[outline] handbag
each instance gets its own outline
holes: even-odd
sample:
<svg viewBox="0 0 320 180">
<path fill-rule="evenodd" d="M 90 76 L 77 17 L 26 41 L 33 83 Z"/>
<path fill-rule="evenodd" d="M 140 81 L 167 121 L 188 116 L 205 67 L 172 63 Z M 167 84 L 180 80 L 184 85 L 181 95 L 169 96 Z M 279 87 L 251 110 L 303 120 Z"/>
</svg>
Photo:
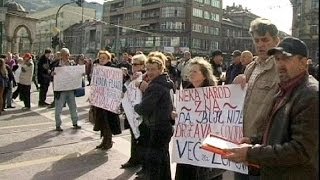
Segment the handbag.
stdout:
<svg viewBox="0 0 320 180">
<path fill-rule="evenodd" d="M 85 83 L 83 78 L 82 80 L 82 87 L 78 88 L 79 89 L 75 89 L 75 97 L 80 97 L 85 96 Z"/>
</svg>

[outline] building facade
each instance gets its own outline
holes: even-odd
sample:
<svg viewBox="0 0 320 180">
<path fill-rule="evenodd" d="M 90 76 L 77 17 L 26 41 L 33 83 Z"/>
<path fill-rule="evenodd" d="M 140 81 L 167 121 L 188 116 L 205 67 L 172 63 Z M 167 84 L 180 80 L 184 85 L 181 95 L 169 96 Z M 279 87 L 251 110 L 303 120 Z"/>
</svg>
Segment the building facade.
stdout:
<svg viewBox="0 0 320 180">
<path fill-rule="evenodd" d="M 104 42 L 102 37 L 102 33 L 105 26 L 105 24 L 100 21 L 91 21 L 87 20 L 83 23 L 78 23 L 71 26 L 63 32 L 64 36 L 64 45 L 69 49 L 72 54 L 83 54 L 87 57 L 96 58 L 97 54 L 99 50 L 104 49 Z"/>
<path fill-rule="evenodd" d="M 257 18 L 258 18 L 258 16 L 252 13 L 245 8 L 244 8 L 240 5 L 236 6 L 234 3 L 233 6 L 227 6 L 224 10 L 222 22 L 222 37 L 221 50 L 230 56 L 231 54 L 234 50 L 238 50 L 242 51 L 247 50 L 252 51 L 250 52 L 255 53 L 254 45 L 250 33 L 249 35 L 249 30 L 251 21 Z"/>
<path fill-rule="evenodd" d="M 102 20 L 107 22 L 107 27 L 104 33 L 105 40 L 105 44 L 110 47 L 113 52 L 121 52 L 125 51 L 133 53 L 137 51 L 149 52 L 154 50 L 170 52 L 176 54 L 180 54 L 184 51 L 189 50 L 195 55 L 207 55 L 212 51 L 220 48 L 222 12 L 222 4 L 221 0 L 115 0 L 104 3 Z"/>
<path fill-rule="evenodd" d="M 293 8 L 292 34 L 295 37 L 297 37 L 304 41 L 307 45 L 309 49 L 309 54 L 313 61 L 318 63 L 319 61 L 319 0 L 290 0 L 291 3 Z"/>
<path fill-rule="evenodd" d="M 96 14 L 95 9 L 85 8 L 69 5 L 65 5 L 59 12 L 59 14 L 57 14 L 59 7 L 50 8 L 43 11 L 31 14 L 30 16 L 39 19 L 38 23 L 36 25 L 36 34 L 35 49 L 38 53 L 42 53 L 45 48 L 51 47 L 51 39 L 58 31 L 62 32 L 59 36 L 60 40 L 63 42 L 63 31 L 68 28 L 74 24 L 81 22 L 83 20 L 96 19 Z M 57 28 L 56 26 L 57 23 Z"/>
</svg>

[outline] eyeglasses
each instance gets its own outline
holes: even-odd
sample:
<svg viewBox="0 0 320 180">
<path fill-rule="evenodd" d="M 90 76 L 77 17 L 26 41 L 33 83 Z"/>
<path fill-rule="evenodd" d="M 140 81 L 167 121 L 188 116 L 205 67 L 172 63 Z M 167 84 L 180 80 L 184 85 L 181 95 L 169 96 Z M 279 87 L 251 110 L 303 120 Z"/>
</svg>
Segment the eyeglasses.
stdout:
<svg viewBox="0 0 320 180">
<path fill-rule="evenodd" d="M 142 65 L 144 64 L 135 63 L 131 64 L 134 66 Z"/>
</svg>

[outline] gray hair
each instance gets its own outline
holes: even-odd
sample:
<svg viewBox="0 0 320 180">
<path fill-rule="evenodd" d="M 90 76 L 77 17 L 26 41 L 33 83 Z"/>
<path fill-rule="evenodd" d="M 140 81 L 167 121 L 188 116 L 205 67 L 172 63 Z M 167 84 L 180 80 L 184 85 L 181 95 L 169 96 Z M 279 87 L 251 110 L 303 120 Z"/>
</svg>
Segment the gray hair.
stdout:
<svg viewBox="0 0 320 180">
<path fill-rule="evenodd" d="M 250 33 L 252 37 L 254 33 L 256 33 L 260 36 L 264 36 L 267 32 L 268 33 L 273 37 L 278 37 L 278 30 L 276 26 L 270 20 L 263 18 L 257 18 L 251 22 L 250 25 L 249 33 Z"/>
<path fill-rule="evenodd" d="M 62 48 L 60 51 L 61 54 L 70 54 L 70 52 L 68 48 Z"/>
</svg>

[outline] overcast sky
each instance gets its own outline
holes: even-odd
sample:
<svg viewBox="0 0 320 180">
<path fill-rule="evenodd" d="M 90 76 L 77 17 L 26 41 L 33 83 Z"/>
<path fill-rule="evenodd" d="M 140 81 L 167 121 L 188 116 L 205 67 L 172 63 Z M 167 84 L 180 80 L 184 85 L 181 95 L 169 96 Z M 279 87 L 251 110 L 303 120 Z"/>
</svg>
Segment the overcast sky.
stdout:
<svg viewBox="0 0 320 180">
<path fill-rule="evenodd" d="M 292 13 L 292 7 L 289 1 L 290 0 L 223 0 L 223 7 L 224 9 L 227 5 L 230 6 L 235 2 L 236 6 L 237 5 L 241 4 L 243 7 L 247 7 L 251 12 L 261 17 L 263 17 L 269 19 L 277 25 L 278 29 L 287 33 L 291 35 Z M 104 0 L 85 0 L 88 2 L 97 2 L 101 4 L 103 4 Z"/>
</svg>

